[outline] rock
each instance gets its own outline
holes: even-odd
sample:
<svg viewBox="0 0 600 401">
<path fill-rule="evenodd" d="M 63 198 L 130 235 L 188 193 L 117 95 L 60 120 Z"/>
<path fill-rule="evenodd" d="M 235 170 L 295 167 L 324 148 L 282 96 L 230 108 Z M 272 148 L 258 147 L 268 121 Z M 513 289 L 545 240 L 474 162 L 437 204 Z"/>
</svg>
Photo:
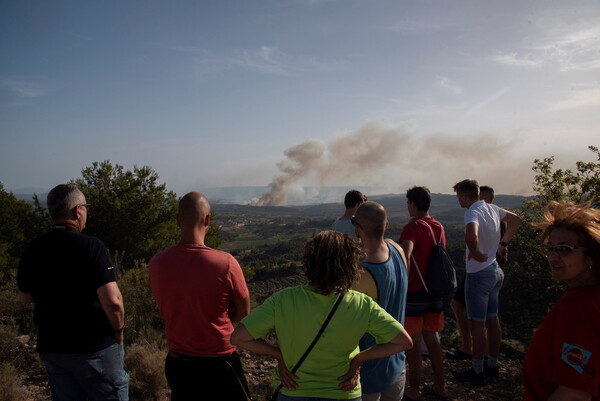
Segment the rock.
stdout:
<svg viewBox="0 0 600 401">
<path fill-rule="evenodd" d="M 23 345 L 27 345 L 30 340 L 30 336 L 28 335 L 21 335 L 16 337 L 19 342 Z"/>
</svg>

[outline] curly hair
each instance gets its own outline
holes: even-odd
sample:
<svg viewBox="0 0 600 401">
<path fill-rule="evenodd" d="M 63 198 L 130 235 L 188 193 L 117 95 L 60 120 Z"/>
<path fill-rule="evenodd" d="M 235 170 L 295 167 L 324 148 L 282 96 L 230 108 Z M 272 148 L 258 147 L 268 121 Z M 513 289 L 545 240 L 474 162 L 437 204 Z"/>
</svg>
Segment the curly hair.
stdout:
<svg viewBox="0 0 600 401">
<path fill-rule="evenodd" d="M 319 233 L 307 242 L 304 249 L 303 262 L 303 267 L 309 283 L 318 292 L 324 295 L 328 295 L 335 291 L 342 292 L 349 290 L 359 277 L 359 262 L 362 257 L 362 252 L 356 240 L 347 235 L 332 231 L 324 231 Z"/>
<path fill-rule="evenodd" d="M 572 232 L 577 235 L 585 252 L 592 260 L 595 275 L 600 279 L 600 210 L 591 207 L 590 201 L 582 205 L 578 205 L 571 201 L 552 201 L 546 207 L 544 211 L 544 221 L 535 225 L 542 230 L 540 238 L 542 243 L 546 242 L 554 229 L 564 229 Z"/>
</svg>

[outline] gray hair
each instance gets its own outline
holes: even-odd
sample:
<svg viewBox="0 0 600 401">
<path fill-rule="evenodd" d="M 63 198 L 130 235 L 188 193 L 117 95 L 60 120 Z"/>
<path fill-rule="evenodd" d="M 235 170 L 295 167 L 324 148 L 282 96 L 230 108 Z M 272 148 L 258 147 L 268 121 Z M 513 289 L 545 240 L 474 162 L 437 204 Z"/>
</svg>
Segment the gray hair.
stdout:
<svg viewBox="0 0 600 401">
<path fill-rule="evenodd" d="M 47 205 L 50 216 L 54 221 L 66 219 L 70 218 L 70 212 L 78 203 L 83 195 L 77 185 L 70 183 L 68 184 L 61 184 L 53 188 L 47 195 Z"/>
</svg>

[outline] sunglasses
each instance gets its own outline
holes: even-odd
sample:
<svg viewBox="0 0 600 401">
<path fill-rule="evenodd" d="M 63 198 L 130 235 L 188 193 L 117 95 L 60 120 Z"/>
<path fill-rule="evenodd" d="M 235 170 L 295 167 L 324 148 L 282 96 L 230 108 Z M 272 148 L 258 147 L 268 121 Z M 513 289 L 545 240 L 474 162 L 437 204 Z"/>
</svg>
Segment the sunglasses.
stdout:
<svg viewBox="0 0 600 401">
<path fill-rule="evenodd" d="M 364 228 L 358 223 L 358 222 L 355 217 L 356 216 L 352 216 L 351 219 L 350 219 L 353 226 L 357 226 L 362 229 Z"/>
<path fill-rule="evenodd" d="M 548 257 L 551 253 L 555 253 L 562 257 L 570 254 L 573 250 L 578 249 L 582 249 L 585 247 L 574 246 L 566 244 L 553 245 L 549 243 L 545 243 L 541 246 L 543 251 Z"/>
</svg>

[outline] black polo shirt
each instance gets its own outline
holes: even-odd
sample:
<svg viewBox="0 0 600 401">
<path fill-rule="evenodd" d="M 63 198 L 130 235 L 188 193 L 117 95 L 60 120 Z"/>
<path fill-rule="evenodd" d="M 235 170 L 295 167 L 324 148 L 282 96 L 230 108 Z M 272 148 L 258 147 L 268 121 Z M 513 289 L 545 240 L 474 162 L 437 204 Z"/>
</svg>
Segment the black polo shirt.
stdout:
<svg viewBox="0 0 600 401">
<path fill-rule="evenodd" d="M 100 240 L 80 233 L 75 227 L 64 225 L 40 236 L 28 244 L 20 261 L 17 277 L 17 283 L 20 291 L 31 294 L 35 303 L 34 312 L 34 321 L 38 328 L 37 351 L 47 353 L 80 353 L 93 352 L 107 347 L 115 342 L 112 328 L 101 306 L 97 293 L 98 288 L 110 282 L 116 281 L 116 276 L 108 250 Z"/>
</svg>

